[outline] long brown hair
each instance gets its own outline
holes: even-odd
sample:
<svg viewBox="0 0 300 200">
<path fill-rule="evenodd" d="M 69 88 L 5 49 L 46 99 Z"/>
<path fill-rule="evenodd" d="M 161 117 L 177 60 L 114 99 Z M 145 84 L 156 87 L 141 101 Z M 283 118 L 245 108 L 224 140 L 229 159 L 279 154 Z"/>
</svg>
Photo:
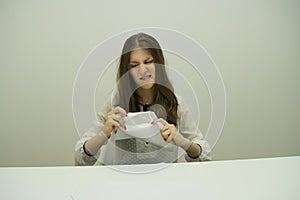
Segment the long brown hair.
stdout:
<svg viewBox="0 0 300 200">
<path fill-rule="evenodd" d="M 166 116 L 162 116 L 161 112 L 157 110 L 153 110 L 158 117 L 163 117 L 170 123 L 177 125 L 177 110 L 178 104 L 177 99 L 174 93 L 174 89 L 167 75 L 165 68 L 165 60 L 160 46 L 156 39 L 149 35 L 144 33 L 139 33 L 130 37 L 125 41 L 120 59 L 119 68 L 118 66 L 117 83 L 118 90 L 117 99 L 117 104 L 123 108 L 128 112 L 135 112 L 140 111 L 137 92 L 138 87 L 129 72 L 130 68 L 129 65 L 131 52 L 136 49 L 145 49 L 152 55 L 155 66 L 155 81 L 153 91 L 153 100 L 152 105 L 161 105 L 158 107 L 162 107 Z"/>
</svg>

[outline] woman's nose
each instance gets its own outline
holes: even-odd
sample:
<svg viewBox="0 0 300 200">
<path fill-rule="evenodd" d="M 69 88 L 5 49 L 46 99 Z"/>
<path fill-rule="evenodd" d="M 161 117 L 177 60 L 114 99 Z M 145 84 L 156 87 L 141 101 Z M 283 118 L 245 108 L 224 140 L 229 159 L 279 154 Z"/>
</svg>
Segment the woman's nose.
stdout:
<svg viewBox="0 0 300 200">
<path fill-rule="evenodd" d="M 139 67 L 139 72 L 142 73 L 146 72 L 148 69 L 146 65 L 145 64 L 141 64 Z"/>
</svg>

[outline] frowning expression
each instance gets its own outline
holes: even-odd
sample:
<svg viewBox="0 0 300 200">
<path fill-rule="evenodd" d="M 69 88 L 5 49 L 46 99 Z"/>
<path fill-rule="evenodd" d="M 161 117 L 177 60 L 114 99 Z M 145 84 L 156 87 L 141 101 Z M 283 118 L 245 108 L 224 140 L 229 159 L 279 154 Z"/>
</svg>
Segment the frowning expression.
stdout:
<svg viewBox="0 0 300 200">
<path fill-rule="evenodd" d="M 129 66 L 130 72 L 134 80 L 138 87 L 145 89 L 151 89 L 153 86 L 155 82 L 155 65 L 154 60 L 151 54 L 148 50 L 144 49 L 137 49 L 133 51 L 132 51 L 130 55 L 130 59 Z"/>
</svg>

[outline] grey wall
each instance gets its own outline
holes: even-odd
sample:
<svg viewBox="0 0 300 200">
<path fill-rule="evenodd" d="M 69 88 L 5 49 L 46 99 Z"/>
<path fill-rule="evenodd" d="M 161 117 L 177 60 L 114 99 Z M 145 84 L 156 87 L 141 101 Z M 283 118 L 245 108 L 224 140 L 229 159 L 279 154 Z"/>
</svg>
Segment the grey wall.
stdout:
<svg viewBox="0 0 300 200">
<path fill-rule="evenodd" d="M 223 78 L 227 94 L 227 116 L 223 132 L 212 153 L 214 160 L 252 158 L 300 155 L 299 121 L 300 117 L 299 78 L 300 26 L 299 1 L 256 0 L 252 1 L 193 1 L 189 0 L 180 2 L 155 0 L 142 2 L 135 1 L 0 1 L 0 90 L 1 94 L 0 103 L 0 166 L 46 166 L 73 165 L 74 146 L 78 138 L 72 116 L 72 91 L 77 71 L 89 52 L 98 44 L 109 37 L 122 31 L 139 27 L 152 26 L 174 29 L 188 35 L 204 46 L 217 65 Z M 203 132 L 207 129 L 209 118 L 209 96 L 200 84 L 194 83 L 198 95 L 202 100 L 203 119 L 200 124 Z M 166 54 L 168 61 L 177 66 L 185 65 L 181 60 L 171 54 Z M 98 109 L 103 102 L 104 96 L 99 95 L 99 86 L 96 97 Z M 109 91 L 112 87 L 107 83 L 102 91 Z M 115 78 L 106 77 L 109 81 Z M 114 65 L 110 70 L 114 73 Z"/>
</svg>

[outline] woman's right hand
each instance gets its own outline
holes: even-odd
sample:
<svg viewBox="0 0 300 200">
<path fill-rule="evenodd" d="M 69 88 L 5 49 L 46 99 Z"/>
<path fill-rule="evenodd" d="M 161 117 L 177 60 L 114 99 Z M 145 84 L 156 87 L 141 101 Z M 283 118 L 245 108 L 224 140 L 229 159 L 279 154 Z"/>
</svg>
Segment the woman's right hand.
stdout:
<svg viewBox="0 0 300 200">
<path fill-rule="evenodd" d="M 112 131 L 117 132 L 117 130 L 120 126 L 126 129 L 125 123 L 124 122 L 123 117 L 127 116 L 127 115 L 126 111 L 122 108 L 118 106 L 119 107 L 115 107 L 112 111 L 108 113 L 107 119 L 104 125 L 103 130 L 104 134 L 108 137 L 106 138 L 110 138 Z"/>
</svg>

